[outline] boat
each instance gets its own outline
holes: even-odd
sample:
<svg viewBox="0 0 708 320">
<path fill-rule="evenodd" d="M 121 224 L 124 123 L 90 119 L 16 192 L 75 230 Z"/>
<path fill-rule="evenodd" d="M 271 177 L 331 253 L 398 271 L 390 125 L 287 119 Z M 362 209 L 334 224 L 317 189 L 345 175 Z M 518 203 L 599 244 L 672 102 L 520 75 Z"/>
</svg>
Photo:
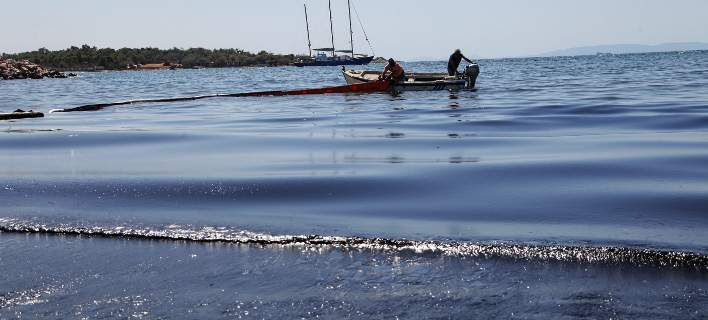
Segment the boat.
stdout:
<svg viewBox="0 0 708 320">
<path fill-rule="evenodd" d="M 392 90 L 397 92 L 406 91 L 427 91 L 450 90 L 474 89 L 476 85 L 476 80 L 480 72 L 479 65 L 475 63 L 467 66 L 464 72 L 454 76 L 450 76 L 446 73 L 406 73 L 402 80 L 392 84 Z M 368 71 L 348 70 L 343 67 L 342 72 L 347 84 L 351 85 L 363 83 L 374 82 L 378 80 L 381 73 L 380 71 Z"/>
<path fill-rule="evenodd" d="M 350 50 L 336 50 L 334 42 L 333 24 L 332 19 L 331 0 L 329 0 L 330 27 L 331 41 L 331 47 L 325 48 L 312 49 L 312 45 L 310 39 L 309 23 L 306 4 L 303 4 L 304 8 L 308 45 L 309 53 L 309 57 L 293 63 L 293 65 L 298 67 L 319 66 L 332 66 L 355 65 L 364 65 L 368 64 L 374 59 L 373 55 L 357 54 L 354 51 L 354 46 L 351 13 L 351 0 L 347 0 L 348 8 L 350 43 Z M 368 37 L 364 31 L 367 41 L 371 47 Z M 336 55 L 341 52 L 344 55 Z M 317 54 L 313 56 L 313 51 Z"/>
<path fill-rule="evenodd" d="M 317 54 L 312 58 L 294 63 L 292 64 L 298 67 L 317 66 L 333 66 L 356 65 L 366 65 L 372 62 L 374 58 L 373 56 L 361 56 L 355 55 L 354 57 L 345 55 L 341 56 L 327 56 L 326 52 L 331 51 L 331 49 L 324 48 L 322 49 L 313 49 L 313 51 L 317 51 Z M 347 50 L 335 51 L 338 52 L 351 52 Z"/>
</svg>

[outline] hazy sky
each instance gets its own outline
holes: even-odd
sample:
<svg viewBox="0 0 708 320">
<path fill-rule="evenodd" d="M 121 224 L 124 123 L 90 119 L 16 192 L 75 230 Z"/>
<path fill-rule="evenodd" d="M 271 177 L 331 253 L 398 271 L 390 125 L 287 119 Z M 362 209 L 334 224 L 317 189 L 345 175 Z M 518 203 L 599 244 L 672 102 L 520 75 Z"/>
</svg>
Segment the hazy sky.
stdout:
<svg viewBox="0 0 708 320">
<path fill-rule="evenodd" d="M 669 42 L 708 42 L 708 0 L 488 0 L 352 0 L 359 12 L 377 55 L 404 59 L 427 58 L 444 58 L 454 49 L 459 47 L 468 55 L 488 57 L 519 56 L 578 46 L 625 43 L 654 44 Z M 240 48 L 252 51 L 265 50 L 281 53 L 307 53 L 306 39 L 302 0 L 55 0 L 32 0 L 20 1 L 0 0 L 2 37 L 0 52 L 18 52 L 40 48 L 59 49 L 84 43 L 101 47 L 175 47 Z M 307 0 L 310 17 L 313 46 L 329 47 L 327 0 Z M 346 0 L 332 0 L 333 4 L 336 43 L 338 47 L 348 48 Z M 368 52 L 361 30 L 354 18 L 356 50 Z"/>
</svg>

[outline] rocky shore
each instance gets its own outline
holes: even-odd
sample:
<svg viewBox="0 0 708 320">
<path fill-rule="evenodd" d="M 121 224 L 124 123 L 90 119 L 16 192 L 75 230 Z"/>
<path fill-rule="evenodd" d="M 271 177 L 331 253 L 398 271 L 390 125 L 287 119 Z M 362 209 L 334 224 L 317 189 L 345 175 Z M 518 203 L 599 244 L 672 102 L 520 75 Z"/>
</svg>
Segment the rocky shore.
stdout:
<svg viewBox="0 0 708 320">
<path fill-rule="evenodd" d="M 35 118 L 44 117 L 44 114 L 40 112 L 36 112 L 32 110 L 27 111 L 20 109 L 18 109 L 11 113 L 0 113 L 0 120 L 11 120 L 29 118 Z"/>
<path fill-rule="evenodd" d="M 10 59 L 0 59 L 0 78 L 4 80 L 23 79 L 61 78 L 65 78 L 77 75 L 71 73 L 67 74 L 54 70 L 46 68 L 40 65 L 31 62 L 27 60 L 22 60 L 18 61 Z"/>
</svg>

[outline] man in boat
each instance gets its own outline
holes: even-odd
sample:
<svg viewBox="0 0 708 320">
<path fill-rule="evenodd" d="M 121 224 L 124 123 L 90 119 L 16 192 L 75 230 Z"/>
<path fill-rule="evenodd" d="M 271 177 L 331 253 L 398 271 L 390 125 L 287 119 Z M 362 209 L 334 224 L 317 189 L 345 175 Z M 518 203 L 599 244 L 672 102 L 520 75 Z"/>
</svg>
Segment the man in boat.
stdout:
<svg viewBox="0 0 708 320">
<path fill-rule="evenodd" d="M 473 63 L 473 62 L 462 54 L 460 49 L 457 49 L 450 57 L 448 63 L 448 75 L 450 76 L 454 76 L 458 74 L 458 70 L 457 70 L 462 60 L 463 59 L 469 63 Z"/>
<path fill-rule="evenodd" d="M 403 67 L 399 64 L 392 58 L 390 58 L 382 73 L 379 76 L 379 80 L 385 79 L 394 82 L 398 82 L 404 79 L 405 72 Z"/>
</svg>

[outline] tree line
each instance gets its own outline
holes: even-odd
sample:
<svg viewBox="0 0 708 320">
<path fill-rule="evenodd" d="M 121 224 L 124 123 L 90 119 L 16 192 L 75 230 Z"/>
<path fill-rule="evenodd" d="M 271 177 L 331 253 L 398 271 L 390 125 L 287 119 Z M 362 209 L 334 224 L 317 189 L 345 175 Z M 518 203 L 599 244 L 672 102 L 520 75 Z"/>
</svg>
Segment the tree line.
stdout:
<svg viewBox="0 0 708 320">
<path fill-rule="evenodd" d="M 28 60 L 46 67 L 61 70 L 92 70 L 96 69 L 117 70 L 127 69 L 134 65 L 162 63 L 171 65 L 180 64 L 187 68 L 196 67 L 232 67 L 255 66 L 272 66 L 287 65 L 293 62 L 297 58 L 293 54 L 285 55 L 275 54 L 263 51 L 256 54 L 238 49 L 216 49 L 194 48 L 184 49 L 176 48 L 168 49 L 150 48 L 123 48 L 119 49 L 105 48 L 98 48 L 94 46 L 84 45 L 78 47 L 73 46 L 63 50 L 52 51 L 45 48 L 41 48 L 35 51 L 12 54 L 2 54 L 3 59 Z"/>
</svg>

